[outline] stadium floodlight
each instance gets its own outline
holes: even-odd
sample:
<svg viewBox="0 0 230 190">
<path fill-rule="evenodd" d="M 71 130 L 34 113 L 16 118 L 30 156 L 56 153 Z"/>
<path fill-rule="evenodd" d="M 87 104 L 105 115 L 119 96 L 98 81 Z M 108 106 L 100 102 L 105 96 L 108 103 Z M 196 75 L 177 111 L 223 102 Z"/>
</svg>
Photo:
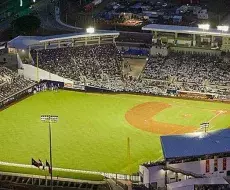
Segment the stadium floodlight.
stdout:
<svg viewBox="0 0 230 190">
<path fill-rule="evenodd" d="M 88 33 L 92 33 L 91 34 L 95 32 L 95 29 L 92 27 L 90 27 L 86 29 L 87 34 Z"/>
<path fill-rule="evenodd" d="M 229 26 L 224 25 L 226 26 L 222 25 L 219 25 L 221 26 L 217 26 L 217 30 L 219 30 L 223 32 L 227 32 L 229 30 Z"/>
<path fill-rule="evenodd" d="M 209 128 L 209 122 L 205 122 L 200 124 L 200 128 L 205 130 L 205 134 L 207 132 L 207 128 Z"/>
<path fill-rule="evenodd" d="M 52 172 L 52 134 L 51 127 L 51 123 L 57 123 L 58 121 L 58 116 L 54 115 L 41 115 L 41 118 L 40 118 L 42 122 L 47 123 L 49 123 L 49 137 L 50 147 L 49 145 L 50 153 L 50 166 L 51 170 L 50 168 L 51 184 L 51 190 L 53 190 L 53 182 L 52 175 L 53 177 Z"/>
<path fill-rule="evenodd" d="M 200 24 L 199 23 L 198 28 L 205 30 L 209 30 L 210 29 L 210 25 L 208 24 Z"/>
<path fill-rule="evenodd" d="M 42 122 L 51 123 L 56 123 L 58 120 L 58 116 L 50 115 L 41 115 L 41 120 Z"/>
</svg>

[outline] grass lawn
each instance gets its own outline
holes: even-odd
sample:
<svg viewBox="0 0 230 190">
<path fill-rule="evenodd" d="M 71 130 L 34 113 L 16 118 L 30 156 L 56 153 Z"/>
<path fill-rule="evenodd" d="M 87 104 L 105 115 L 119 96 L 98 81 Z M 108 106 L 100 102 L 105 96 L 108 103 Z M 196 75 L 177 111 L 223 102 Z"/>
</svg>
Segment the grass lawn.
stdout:
<svg viewBox="0 0 230 190">
<path fill-rule="evenodd" d="M 59 122 L 52 125 L 53 138 L 53 167 L 77 169 L 118 173 L 127 173 L 130 167 L 132 172 L 138 172 L 138 165 L 146 161 L 155 160 L 162 156 L 161 148 L 158 135 L 140 130 L 134 127 L 129 125 L 125 118 L 125 114 L 128 110 L 137 105 L 146 102 L 164 102 L 172 105 L 172 107 L 162 111 L 153 118 L 157 120 L 184 125 L 188 125 L 199 126 L 200 123 L 209 120 L 215 116 L 214 110 L 230 110 L 230 104 L 195 101 L 144 96 L 128 95 L 123 94 L 117 95 L 95 94 L 65 91 L 47 92 L 37 94 L 26 99 L 0 112 L 0 119 L 1 148 L 0 161 L 19 163 L 26 164 L 30 164 L 31 158 L 44 160 L 49 159 L 49 151 L 48 124 L 40 122 L 40 115 L 45 114 L 55 114 L 59 116 Z M 221 115 L 212 120 L 211 124 L 214 129 L 224 128 L 230 125 L 229 115 Z M 127 138 L 130 137 L 131 153 L 131 163 L 129 167 L 127 156 Z M 192 116 L 183 118 L 184 113 Z"/>
</svg>

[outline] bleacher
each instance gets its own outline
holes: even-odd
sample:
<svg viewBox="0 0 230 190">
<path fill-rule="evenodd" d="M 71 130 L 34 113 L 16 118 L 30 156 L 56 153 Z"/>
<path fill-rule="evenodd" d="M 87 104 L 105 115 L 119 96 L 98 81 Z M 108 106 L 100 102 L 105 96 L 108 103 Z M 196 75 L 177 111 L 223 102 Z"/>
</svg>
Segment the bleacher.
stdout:
<svg viewBox="0 0 230 190">
<path fill-rule="evenodd" d="M 33 176 L 21 174 L 1 173 L 0 174 L 0 190 L 7 189 L 28 190 L 32 190 L 36 189 L 39 190 L 43 190 L 50 189 L 51 182 L 49 177 L 39 176 Z M 84 182 L 79 180 L 70 179 L 62 178 L 58 178 L 53 179 L 53 189 L 56 190 L 69 190 L 73 189 L 86 190 L 86 189 L 93 190 L 109 190 L 109 185 L 105 182 L 98 182 L 88 181 Z"/>
</svg>

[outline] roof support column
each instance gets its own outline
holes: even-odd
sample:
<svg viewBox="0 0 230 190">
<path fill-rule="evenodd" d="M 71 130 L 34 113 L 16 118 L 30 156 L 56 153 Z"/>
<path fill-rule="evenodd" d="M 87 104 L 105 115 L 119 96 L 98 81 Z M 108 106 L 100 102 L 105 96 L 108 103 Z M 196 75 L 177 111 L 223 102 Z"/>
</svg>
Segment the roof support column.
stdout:
<svg viewBox="0 0 230 190">
<path fill-rule="evenodd" d="M 115 45 L 115 37 L 113 37 L 113 42 Z"/>
<path fill-rule="evenodd" d="M 211 47 L 215 46 L 214 45 L 214 36 L 211 36 Z"/>
<path fill-rule="evenodd" d="M 165 186 L 167 186 L 168 182 L 168 170 L 165 170 Z"/>
<path fill-rule="evenodd" d="M 87 45 L 87 38 L 85 36 L 85 45 Z"/>
<path fill-rule="evenodd" d="M 45 51 L 47 48 L 47 44 L 48 43 L 44 42 L 44 47 Z"/>
<path fill-rule="evenodd" d="M 154 38 L 157 38 L 157 31 L 154 31 Z"/>
<path fill-rule="evenodd" d="M 58 48 L 60 48 L 60 41 L 58 41 Z"/>
<path fill-rule="evenodd" d="M 100 44 L 101 40 L 99 35 L 98 42 L 99 46 Z"/>
<path fill-rule="evenodd" d="M 71 47 L 74 47 L 74 39 L 72 39 Z"/>
<path fill-rule="evenodd" d="M 28 51 L 29 59 L 32 59 L 30 51 L 31 51 L 31 47 L 29 45 L 28 49 L 29 53 Z"/>
<path fill-rule="evenodd" d="M 178 33 L 175 33 L 175 39 L 179 38 L 178 37 Z"/>
<path fill-rule="evenodd" d="M 196 36 L 197 35 L 193 34 L 193 41 L 192 42 L 193 46 L 196 46 Z"/>
</svg>

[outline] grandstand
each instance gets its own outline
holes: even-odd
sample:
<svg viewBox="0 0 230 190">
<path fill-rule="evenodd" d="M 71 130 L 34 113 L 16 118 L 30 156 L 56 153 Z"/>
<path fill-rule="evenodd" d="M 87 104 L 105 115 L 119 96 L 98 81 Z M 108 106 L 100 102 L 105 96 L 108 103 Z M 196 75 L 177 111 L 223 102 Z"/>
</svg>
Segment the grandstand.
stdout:
<svg viewBox="0 0 230 190">
<path fill-rule="evenodd" d="M 168 25 L 150 24 L 143 27 L 142 30 L 147 31 L 151 31 L 153 35 L 152 41 L 155 43 L 162 43 L 167 44 L 171 46 L 176 47 L 190 48 L 195 49 L 194 52 L 200 49 L 199 53 L 205 50 L 218 50 L 228 52 L 230 49 L 229 41 L 230 39 L 230 32 L 226 31 L 227 32 L 216 29 L 203 29 L 196 27 Z M 190 51 L 187 49 L 183 51 Z"/>
<path fill-rule="evenodd" d="M 29 49 L 27 50 L 36 49 L 48 49 L 53 48 L 70 47 L 86 45 L 100 44 L 113 43 L 115 42 L 115 38 L 117 38 L 119 34 L 118 32 L 103 32 L 99 33 L 74 33 L 58 35 L 50 36 L 19 36 L 8 42 L 8 47 L 18 49 Z"/>
<path fill-rule="evenodd" d="M 50 183 L 50 178 L 45 177 L 47 176 L 42 176 L 36 175 L 32 176 L 24 174 L 11 173 L 7 172 L 1 172 L 0 175 L 0 188 L 7 190 L 14 189 L 26 190 L 31 189 L 35 189 L 39 190 L 44 189 L 51 189 L 49 188 L 51 181 Z M 108 190 L 109 188 L 108 184 L 104 181 L 95 182 L 87 181 L 76 180 L 72 179 L 62 178 L 58 177 L 60 178 L 54 180 L 53 185 L 54 183 L 54 189 L 70 190 L 73 189 L 84 189 L 103 190 Z"/>
<path fill-rule="evenodd" d="M 211 55 L 194 55 L 177 52 L 169 52 L 168 56 L 157 55 L 153 58 L 149 53 L 148 48 L 142 48 L 138 49 L 132 48 L 117 47 L 115 39 L 120 35 L 116 32 L 108 32 L 104 33 L 66 34 L 61 35 L 42 37 L 26 37 L 20 36 L 10 41 L 8 45 L 11 52 L 14 52 L 20 56 L 19 62 L 23 70 L 18 71 L 27 78 L 35 81 L 44 80 L 53 80 L 66 81 L 64 86 L 71 86 L 75 85 L 78 89 L 84 89 L 84 86 L 89 86 L 117 92 L 133 92 L 162 95 L 169 95 L 185 97 L 212 99 L 215 98 L 223 99 L 228 99 L 230 93 L 229 86 L 230 77 L 228 65 L 223 57 L 210 54 Z M 144 66 L 140 74 L 133 76 L 130 73 L 137 73 L 131 71 L 128 63 L 123 61 L 123 57 L 131 57 L 136 56 L 139 58 L 144 58 L 148 57 L 147 62 Z M 151 25 L 142 29 L 159 28 L 155 30 L 169 29 L 171 27 Z M 194 28 L 193 32 L 199 31 L 202 35 L 202 31 Z M 220 34 L 211 30 L 210 34 Z M 171 31 L 177 31 L 174 25 Z M 186 26 L 182 33 L 188 30 Z M 166 47 L 162 50 L 168 50 Z"/>
</svg>

